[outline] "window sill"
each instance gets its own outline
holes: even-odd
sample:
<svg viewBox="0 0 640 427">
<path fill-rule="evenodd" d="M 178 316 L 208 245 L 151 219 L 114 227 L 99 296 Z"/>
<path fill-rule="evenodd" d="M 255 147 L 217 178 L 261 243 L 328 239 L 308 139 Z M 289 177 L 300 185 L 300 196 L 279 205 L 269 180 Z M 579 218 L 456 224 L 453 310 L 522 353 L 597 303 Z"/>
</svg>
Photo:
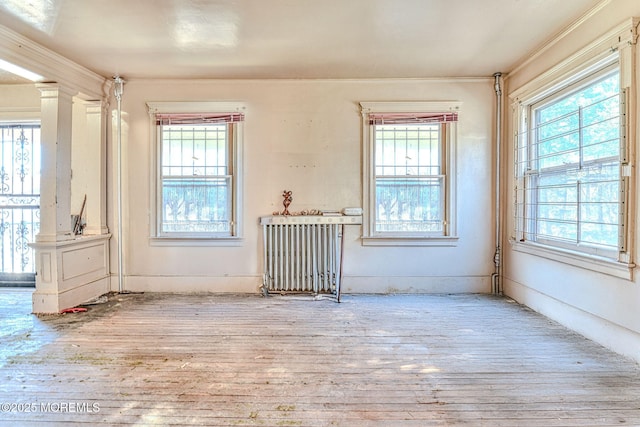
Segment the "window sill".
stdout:
<svg viewBox="0 0 640 427">
<path fill-rule="evenodd" d="M 565 249 L 548 247 L 529 242 L 524 243 L 510 240 L 511 247 L 516 251 L 548 259 L 569 265 L 597 272 L 611 276 L 627 280 L 633 280 L 633 272 L 636 264 L 620 262 L 599 256 L 581 253 Z"/>
<path fill-rule="evenodd" d="M 458 240 L 458 236 L 445 236 L 423 237 L 393 236 L 370 236 L 366 237 L 362 237 L 362 246 L 413 246 L 436 247 L 452 247 L 457 246 Z"/>
<path fill-rule="evenodd" d="M 211 247 L 233 247 L 242 246 L 244 243 L 244 239 L 237 237 L 157 237 L 151 237 L 150 242 L 151 246 L 163 246 L 186 247 L 192 246 Z"/>
</svg>

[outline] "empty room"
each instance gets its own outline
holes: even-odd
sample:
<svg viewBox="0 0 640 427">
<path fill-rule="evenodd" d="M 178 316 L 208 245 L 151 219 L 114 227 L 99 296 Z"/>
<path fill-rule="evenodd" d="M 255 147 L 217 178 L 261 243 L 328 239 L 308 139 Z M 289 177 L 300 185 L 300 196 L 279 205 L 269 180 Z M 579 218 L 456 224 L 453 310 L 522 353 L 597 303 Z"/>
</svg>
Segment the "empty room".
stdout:
<svg viewBox="0 0 640 427">
<path fill-rule="evenodd" d="M 640 426 L 640 284 L 635 263 L 639 238 L 638 107 L 640 4 L 637 0 L 111 0 L 3 0 L 0 4 L 0 239 L 0 425 L 432 426 Z"/>
</svg>

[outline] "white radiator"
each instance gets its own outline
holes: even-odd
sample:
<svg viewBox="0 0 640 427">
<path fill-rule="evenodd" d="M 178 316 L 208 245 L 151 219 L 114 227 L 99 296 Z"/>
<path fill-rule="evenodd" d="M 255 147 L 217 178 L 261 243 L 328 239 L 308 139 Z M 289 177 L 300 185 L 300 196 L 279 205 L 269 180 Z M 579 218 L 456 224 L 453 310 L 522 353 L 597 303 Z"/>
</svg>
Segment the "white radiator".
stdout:
<svg viewBox="0 0 640 427">
<path fill-rule="evenodd" d="M 264 273 L 262 290 L 266 294 L 270 292 L 310 292 L 316 294 L 334 294 L 339 300 L 340 293 L 342 258 L 342 225 L 356 220 L 346 217 L 297 216 L 291 217 L 275 216 L 260 218 L 263 229 Z"/>
</svg>

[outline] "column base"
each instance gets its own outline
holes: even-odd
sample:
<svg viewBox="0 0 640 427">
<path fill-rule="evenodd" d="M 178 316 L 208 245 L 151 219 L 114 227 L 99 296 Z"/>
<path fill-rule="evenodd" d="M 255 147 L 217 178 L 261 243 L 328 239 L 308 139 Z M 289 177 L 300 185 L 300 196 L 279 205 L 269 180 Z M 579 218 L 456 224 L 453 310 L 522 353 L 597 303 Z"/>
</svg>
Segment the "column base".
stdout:
<svg viewBox="0 0 640 427">
<path fill-rule="evenodd" d="M 108 241 L 112 235 L 106 234 L 97 236 L 84 236 L 71 240 L 52 242 L 38 242 L 31 245 L 34 249 L 36 265 L 36 289 L 33 295 L 33 313 L 57 313 L 66 308 L 73 307 L 103 294 L 109 292 L 109 254 Z"/>
</svg>

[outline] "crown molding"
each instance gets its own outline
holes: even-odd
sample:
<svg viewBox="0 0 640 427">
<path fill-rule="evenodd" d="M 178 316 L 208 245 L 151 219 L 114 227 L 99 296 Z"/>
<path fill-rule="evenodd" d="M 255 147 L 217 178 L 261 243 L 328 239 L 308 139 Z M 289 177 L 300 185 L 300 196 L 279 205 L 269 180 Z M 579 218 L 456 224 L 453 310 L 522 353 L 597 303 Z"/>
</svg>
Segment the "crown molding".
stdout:
<svg viewBox="0 0 640 427">
<path fill-rule="evenodd" d="M 540 45 L 535 49 L 524 56 L 521 60 L 517 61 L 515 66 L 506 74 L 510 75 L 514 75 L 520 71 L 525 67 L 536 60 L 546 52 L 578 28 L 586 23 L 612 2 L 612 0 L 602 0 L 590 9 L 568 26 Z"/>
<path fill-rule="evenodd" d="M 0 25 L 0 58 L 38 74 L 44 77 L 40 83 L 49 83 L 53 82 L 71 89 L 80 97 L 84 99 L 108 99 L 109 89 L 108 79 L 76 63 L 4 26 Z"/>
<path fill-rule="evenodd" d="M 588 64 L 592 65 L 600 62 L 608 62 L 611 55 L 618 55 L 618 52 L 628 46 L 634 46 L 637 42 L 638 27 L 640 24 L 640 18 L 629 18 L 613 28 L 605 34 L 530 81 L 515 89 L 508 94 L 511 99 L 517 99 L 527 93 L 531 92 L 533 88 L 549 87 L 555 81 L 563 79 L 575 74 L 575 69 Z M 513 77 L 513 72 L 508 75 Z"/>
</svg>

